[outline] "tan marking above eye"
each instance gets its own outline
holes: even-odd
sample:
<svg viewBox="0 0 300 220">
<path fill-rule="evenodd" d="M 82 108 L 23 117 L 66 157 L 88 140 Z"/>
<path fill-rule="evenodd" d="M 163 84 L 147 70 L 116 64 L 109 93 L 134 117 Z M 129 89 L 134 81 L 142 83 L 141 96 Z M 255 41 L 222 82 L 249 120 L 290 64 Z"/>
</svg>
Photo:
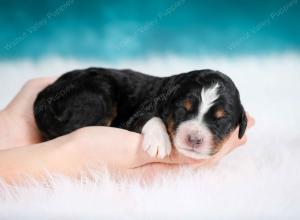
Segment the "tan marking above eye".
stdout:
<svg viewBox="0 0 300 220">
<path fill-rule="evenodd" d="M 192 106 L 192 101 L 188 99 L 185 99 L 184 102 L 184 107 L 187 111 L 191 110 Z"/>
<path fill-rule="evenodd" d="M 223 118 L 225 116 L 225 112 L 224 109 L 221 108 L 217 110 L 214 115 L 217 119 Z"/>
<path fill-rule="evenodd" d="M 173 143 L 173 139 L 175 131 L 174 128 L 174 122 L 172 118 L 172 114 L 171 113 L 168 117 L 167 122 L 167 130 L 168 134 L 170 137 L 171 143 Z"/>
</svg>

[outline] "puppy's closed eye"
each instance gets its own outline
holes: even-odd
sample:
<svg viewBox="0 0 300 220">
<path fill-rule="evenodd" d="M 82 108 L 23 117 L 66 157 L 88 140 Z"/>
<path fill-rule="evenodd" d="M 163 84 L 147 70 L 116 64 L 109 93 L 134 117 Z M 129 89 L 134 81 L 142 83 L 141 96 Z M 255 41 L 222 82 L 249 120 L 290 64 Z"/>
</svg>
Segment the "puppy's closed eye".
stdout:
<svg viewBox="0 0 300 220">
<path fill-rule="evenodd" d="M 180 107 L 175 111 L 175 115 L 178 119 L 179 118 L 183 117 L 186 113 L 186 109 L 184 107 Z"/>
</svg>

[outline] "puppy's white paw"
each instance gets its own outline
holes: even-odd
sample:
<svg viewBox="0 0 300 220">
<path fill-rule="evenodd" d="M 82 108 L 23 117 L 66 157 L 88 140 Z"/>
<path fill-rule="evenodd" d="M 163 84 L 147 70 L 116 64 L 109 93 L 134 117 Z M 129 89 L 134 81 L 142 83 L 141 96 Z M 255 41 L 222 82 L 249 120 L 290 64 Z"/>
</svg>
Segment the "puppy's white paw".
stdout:
<svg viewBox="0 0 300 220">
<path fill-rule="evenodd" d="M 154 117 L 148 121 L 144 126 L 142 130 L 142 134 L 144 135 L 143 142 L 143 148 L 150 156 L 154 157 L 163 158 L 169 155 L 170 155 L 172 146 L 164 124 L 161 119 L 157 117 Z"/>
</svg>

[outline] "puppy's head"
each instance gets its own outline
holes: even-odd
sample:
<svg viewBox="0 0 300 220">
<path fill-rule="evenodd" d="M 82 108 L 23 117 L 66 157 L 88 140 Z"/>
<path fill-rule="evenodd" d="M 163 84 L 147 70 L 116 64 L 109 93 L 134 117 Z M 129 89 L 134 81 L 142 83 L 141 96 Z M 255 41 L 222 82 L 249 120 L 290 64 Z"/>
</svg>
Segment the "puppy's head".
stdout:
<svg viewBox="0 0 300 220">
<path fill-rule="evenodd" d="M 219 72 L 208 70 L 194 71 L 187 74 L 180 83 L 180 87 L 176 92 L 173 97 L 169 99 L 165 112 L 167 123 L 167 128 L 175 147 L 178 151 L 187 156 L 197 159 L 207 158 L 218 152 L 223 142 L 236 127 L 239 126 L 239 138 L 242 138 L 245 132 L 247 124 L 247 120 L 243 106 L 241 104 L 238 90 L 230 78 Z"/>
</svg>

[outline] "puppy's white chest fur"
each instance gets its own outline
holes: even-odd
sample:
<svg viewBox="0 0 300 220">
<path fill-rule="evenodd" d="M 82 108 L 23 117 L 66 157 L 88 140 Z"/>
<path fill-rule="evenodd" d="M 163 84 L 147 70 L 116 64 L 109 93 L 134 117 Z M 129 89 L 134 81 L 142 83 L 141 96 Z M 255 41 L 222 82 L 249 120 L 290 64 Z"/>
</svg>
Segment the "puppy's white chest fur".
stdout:
<svg viewBox="0 0 300 220">
<path fill-rule="evenodd" d="M 154 117 L 148 121 L 144 126 L 142 130 L 142 134 L 144 135 L 143 140 L 143 148 L 150 156 L 154 157 L 163 158 L 169 155 L 170 155 L 172 146 L 170 140 L 170 139 L 165 126 L 163 122 L 160 118 L 156 117 Z"/>
</svg>

